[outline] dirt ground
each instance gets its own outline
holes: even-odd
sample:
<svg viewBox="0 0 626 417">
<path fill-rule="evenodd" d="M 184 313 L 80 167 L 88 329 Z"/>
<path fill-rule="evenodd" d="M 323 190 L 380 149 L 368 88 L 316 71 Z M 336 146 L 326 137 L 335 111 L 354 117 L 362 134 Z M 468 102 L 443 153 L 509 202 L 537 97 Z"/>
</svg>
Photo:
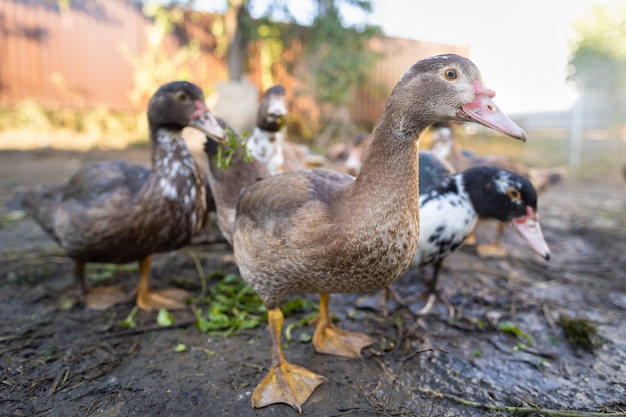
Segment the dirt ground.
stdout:
<svg viewBox="0 0 626 417">
<path fill-rule="evenodd" d="M 594 412 L 626 416 L 626 182 L 617 168 L 594 178 L 571 176 L 540 196 L 541 223 L 553 257 L 548 263 L 537 256 L 509 228 L 504 242 L 510 253 L 508 259 L 479 259 L 471 246 L 464 247 L 445 261 L 439 284 L 458 312 L 450 319 L 440 303 L 429 315 L 417 318 L 412 313 L 420 304 L 394 310 L 388 317 L 369 309 L 354 308 L 358 295 L 332 295 L 330 307 L 344 329 L 363 331 L 380 342 L 365 350 L 361 361 L 315 354 L 311 344 L 297 341 L 312 333 L 312 325 L 296 325 L 315 310 L 307 306 L 287 316 L 285 326 L 293 324 L 292 339 L 285 353 L 289 360 L 328 377 L 303 406 L 305 416 L 453 416 L 508 415 L 518 408 L 528 415 L 590 415 Z M 0 152 L 0 416 L 294 416 L 297 412 L 283 404 L 252 410 L 249 396 L 269 365 L 269 335 L 265 324 L 224 337 L 197 330 L 192 309 L 173 312 L 174 324 L 168 327 L 157 326 L 157 313 L 137 312 L 134 329 L 119 326 L 134 307 L 127 303 L 102 312 L 74 306 L 69 309 L 64 297 L 72 290 L 71 263 L 59 248 L 31 219 L 21 218 L 12 197 L 17 187 L 65 180 L 82 165 L 104 159 L 124 158 L 148 164 L 147 150 L 138 148 L 125 151 L 66 152 L 49 150 Z M 197 295 L 202 291 L 200 273 L 194 260 L 199 258 L 203 273 L 237 271 L 229 247 L 203 244 L 155 256 L 152 271 L 156 287 L 180 285 Z M 422 289 L 427 271 L 409 270 L 395 285 L 405 295 Z M 117 270 L 100 284 L 122 284 L 130 290 L 137 280 L 137 272 Z M 585 328 L 576 335 L 589 337 L 592 347 L 569 340 L 566 331 L 578 324 Z M 218 279 L 211 278 L 207 285 L 217 285 Z M 555 410 L 576 410 L 570 414 Z"/>
</svg>

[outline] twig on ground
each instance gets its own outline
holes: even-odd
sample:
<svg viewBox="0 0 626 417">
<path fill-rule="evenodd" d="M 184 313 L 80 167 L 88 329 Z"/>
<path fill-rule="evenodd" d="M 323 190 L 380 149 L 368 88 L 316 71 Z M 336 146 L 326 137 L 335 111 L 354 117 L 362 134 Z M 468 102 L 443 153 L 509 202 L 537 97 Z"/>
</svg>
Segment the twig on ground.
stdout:
<svg viewBox="0 0 626 417">
<path fill-rule="evenodd" d="M 207 277 L 205 273 L 199 258 L 198 254 L 194 251 L 190 251 L 190 255 L 192 258 L 194 263 L 201 282 L 201 291 L 198 299 L 202 299 L 206 296 L 207 288 Z"/>
<path fill-rule="evenodd" d="M 196 319 L 190 319 L 167 326 L 156 325 L 126 330 L 110 333 L 106 333 L 100 336 L 99 340 L 103 340 L 112 338 L 123 337 L 141 334 L 154 331 L 158 331 L 169 330 L 188 326 L 196 323 Z"/>
<path fill-rule="evenodd" d="M 400 368 L 394 377 L 391 388 L 389 391 L 389 394 L 385 402 L 383 407 L 383 411 L 386 411 L 389 402 L 394 390 L 395 385 L 399 376 L 402 371 L 405 364 L 410 360 L 422 353 L 440 351 L 445 353 L 449 352 L 442 348 L 429 348 L 423 350 L 417 351 L 410 355 L 402 361 Z"/>
<path fill-rule="evenodd" d="M 494 411 L 500 411 L 519 414 L 537 413 L 549 416 L 564 417 L 599 417 L 622 416 L 626 416 L 626 410 L 618 412 L 590 412 L 574 410 L 564 410 L 535 407 L 504 406 L 473 401 L 464 399 L 454 395 L 441 392 L 422 387 L 417 389 L 421 392 L 433 397 L 450 400 L 463 405 Z"/>
</svg>

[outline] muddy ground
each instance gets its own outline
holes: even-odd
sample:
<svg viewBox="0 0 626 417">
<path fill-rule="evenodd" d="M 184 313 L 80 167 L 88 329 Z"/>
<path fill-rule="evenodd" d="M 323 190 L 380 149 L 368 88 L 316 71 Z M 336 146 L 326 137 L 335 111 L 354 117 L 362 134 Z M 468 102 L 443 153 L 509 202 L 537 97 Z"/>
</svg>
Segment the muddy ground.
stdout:
<svg viewBox="0 0 626 417">
<path fill-rule="evenodd" d="M 315 354 L 311 344 L 297 341 L 312 333 L 312 325 L 294 326 L 286 355 L 291 361 L 329 377 L 303 406 L 305 416 L 363 415 L 396 416 L 508 415 L 515 407 L 544 409 L 529 414 L 548 415 L 548 409 L 577 411 L 579 416 L 589 412 L 625 413 L 626 401 L 626 186 L 620 170 L 613 169 L 593 178 L 572 176 L 540 195 L 541 222 L 553 257 L 548 263 L 537 256 L 509 229 L 505 237 L 509 259 L 477 259 L 473 247 L 464 247 L 445 262 L 439 284 L 457 309 L 457 317 L 448 318 L 441 304 L 420 319 L 403 307 L 384 317 L 378 312 L 353 307 L 357 295 L 332 295 L 331 307 L 341 327 L 370 334 L 381 343 L 365 350 L 361 361 Z M 120 327 L 133 308 L 133 304 L 120 305 L 107 311 L 92 311 L 66 303 L 72 288 L 71 263 L 57 246 L 29 218 L 21 218 L 10 200 L 16 187 L 66 179 L 82 165 L 98 160 L 121 157 L 148 164 L 147 150 L 139 148 L 123 152 L 0 151 L 0 416 L 293 416 L 297 413 L 285 404 L 252 410 L 249 396 L 269 365 L 269 335 L 265 325 L 224 336 L 200 332 L 195 326 L 193 308 L 174 312 L 174 326 L 158 327 L 155 313 L 138 312 L 134 317 L 136 328 Z M 229 247 L 205 244 L 155 256 L 152 270 L 155 286 L 183 286 L 196 296 L 201 293 L 201 274 L 237 272 Z M 592 346 L 570 342 L 560 319 L 566 317 L 587 326 Z M 411 270 L 395 285 L 404 295 L 420 290 L 430 271 Z M 138 273 L 116 269 L 111 277 L 89 285 L 120 284 L 131 290 Z M 297 323 L 315 311 L 308 304 L 287 316 L 286 325 Z M 208 286 L 218 285 L 219 280 L 210 277 Z M 199 259 L 202 273 L 193 261 Z"/>
</svg>

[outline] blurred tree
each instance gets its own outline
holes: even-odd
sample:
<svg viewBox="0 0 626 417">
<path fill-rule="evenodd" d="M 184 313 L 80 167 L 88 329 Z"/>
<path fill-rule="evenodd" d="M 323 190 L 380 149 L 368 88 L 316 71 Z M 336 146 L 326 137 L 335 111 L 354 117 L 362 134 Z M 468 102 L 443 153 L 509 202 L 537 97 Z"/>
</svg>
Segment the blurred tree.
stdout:
<svg viewBox="0 0 626 417">
<path fill-rule="evenodd" d="M 291 45 L 294 40 L 298 39 L 302 41 L 306 58 L 315 77 L 313 85 L 319 93 L 319 99 L 326 102 L 345 103 L 348 99 L 348 93 L 353 86 L 364 82 L 371 67 L 375 62 L 377 55 L 367 48 L 370 38 L 380 35 L 379 27 L 372 25 L 349 26 L 342 17 L 342 6 L 356 8 L 364 15 L 371 13 L 372 9 L 371 0 L 310 0 L 313 13 L 308 16 L 310 22 L 302 22 L 291 9 L 292 0 L 275 0 L 271 2 L 248 0 L 227 0 L 227 9 L 225 15 L 225 31 L 229 41 L 228 59 L 231 79 L 240 79 L 246 67 L 247 49 L 249 44 L 260 39 L 282 40 L 283 46 Z M 253 8 L 260 17 L 251 18 Z M 306 7 L 300 2 L 300 7 Z"/>
<path fill-rule="evenodd" d="M 127 45 L 120 45 L 121 52 L 130 64 L 133 70 L 134 87 L 129 93 L 129 98 L 140 107 L 144 108 L 152 94 L 163 84 L 175 79 L 189 80 L 191 76 L 190 66 L 193 61 L 197 60 L 200 55 L 198 42 L 192 40 L 187 45 L 182 45 L 173 53 L 168 53 L 163 46 L 165 38 L 174 31 L 175 24 L 183 19 L 184 12 L 181 7 L 167 7 L 152 3 L 143 4 L 142 11 L 144 15 L 153 19 L 153 25 L 146 29 L 147 46 L 145 51 L 138 55 L 129 49 Z"/>
<path fill-rule="evenodd" d="M 257 1 L 253 0 L 227 0 L 224 18 L 224 32 L 228 46 L 226 55 L 230 81 L 241 81 L 248 65 L 248 48 L 256 41 L 260 48 L 264 89 L 274 83 L 271 73 L 272 65 L 282 65 L 297 77 L 309 77 L 302 80 L 322 108 L 322 118 L 329 122 L 319 145 L 324 146 L 330 134 L 337 128 L 350 123 L 347 106 L 353 97 L 352 92 L 355 87 L 366 82 L 371 69 L 380 55 L 368 48 L 370 39 L 381 34 L 379 26 L 366 24 L 352 25 L 347 23 L 341 11 L 350 10 L 365 17 L 373 10 L 371 0 L 309 0 L 308 4 L 298 2 L 299 10 L 294 10 L 292 0 Z M 288 61 L 283 53 L 287 48 L 293 46 L 296 41 L 301 47 L 301 55 L 293 55 L 293 61 Z M 304 18 L 299 14 L 303 8 L 312 12 Z M 298 71 L 299 66 L 305 64 L 307 71 Z"/>
<path fill-rule="evenodd" d="M 227 0 L 228 6 L 224 18 L 225 34 L 228 40 L 227 61 L 230 79 L 236 81 L 240 81 L 244 75 L 244 71 L 248 55 L 248 44 L 251 37 L 250 28 L 252 21 L 246 7 L 250 0 Z"/>
<path fill-rule="evenodd" d="M 609 112 L 612 124 L 620 126 L 626 125 L 626 4 L 604 5 L 592 5 L 588 13 L 573 23 L 575 35 L 570 45 L 571 53 L 569 61 L 572 71 L 568 79 L 576 83 L 580 89 L 586 92 L 591 91 L 603 98 L 609 99 L 604 104 L 605 112 Z"/>
<path fill-rule="evenodd" d="M 296 15 L 291 7 L 293 0 L 276 0 L 271 2 L 257 2 L 265 5 L 260 18 L 252 22 L 256 23 L 258 29 L 267 28 L 263 30 L 243 32 L 252 35 L 249 39 L 254 39 L 255 34 L 271 33 L 274 41 L 282 42 L 283 48 L 297 40 L 302 48 L 302 56 L 297 57 L 297 62 L 284 62 L 295 76 L 299 77 L 320 106 L 322 123 L 326 126 L 315 129 L 322 133 L 310 133 L 317 138 L 317 145 L 321 148 L 326 148 L 331 135 L 341 129 L 340 136 L 353 136 L 357 130 L 353 125 L 347 106 L 354 97 L 352 93 L 356 87 L 366 82 L 373 66 L 380 55 L 369 48 L 369 41 L 381 33 L 379 26 L 366 24 L 354 25 L 348 24 L 343 13 L 348 10 L 365 17 L 372 12 L 372 0 L 310 0 L 308 5 L 299 2 L 299 8 L 311 9 L 306 22 Z M 250 11 L 254 5 L 254 0 L 245 0 L 245 7 L 248 12 L 242 15 L 249 19 Z M 242 28 L 251 28 L 250 21 L 243 20 Z M 278 54 L 277 59 L 283 59 L 284 55 Z M 306 71 L 302 71 L 301 65 L 306 65 Z M 277 23 L 278 20 L 289 24 Z"/>
</svg>

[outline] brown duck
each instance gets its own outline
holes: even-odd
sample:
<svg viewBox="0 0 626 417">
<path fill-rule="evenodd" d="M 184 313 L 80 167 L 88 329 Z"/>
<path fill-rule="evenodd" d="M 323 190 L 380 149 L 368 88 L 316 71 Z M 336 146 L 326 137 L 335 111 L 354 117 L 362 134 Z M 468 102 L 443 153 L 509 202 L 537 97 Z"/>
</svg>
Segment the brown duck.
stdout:
<svg viewBox="0 0 626 417">
<path fill-rule="evenodd" d="M 215 140 L 222 140 L 224 132 L 205 105 L 202 91 L 196 85 L 186 82 L 172 82 L 161 87 L 150 100 L 148 114 L 152 152 L 152 167 L 148 168 L 122 161 L 106 161 L 81 169 L 65 185 L 44 185 L 27 192 L 23 201 L 26 210 L 59 244 L 74 261 L 74 274 L 79 295 L 90 308 L 104 309 L 116 303 L 128 300 L 129 296 L 114 288 L 100 288 L 86 289 L 84 273 L 86 262 L 126 263 L 140 261 L 140 278 L 136 289 L 138 306 L 146 310 L 182 307 L 186 292 L 174 289 L 156 290 L 151 288 L 149 270 L 152 254 L 177 249 L 189 243 L 193 234 L 203 225 L 206 217 L 206 199 L 204 181 L 181 136 L 183 128 L 190 126 L 201 130 Z"/>
<path fill-rule="evenodd" d="M 316 352 L 359 358 L 362 348 L 375 342 L 366 335 L 340 330 L 332 324 L 328 304 L 330 293 L 363 292 L 385 287 L 399 277 L 408 267 L 417 247 L 419 226 L 418 175 L 419 136 L 430 124 L 445 120 L 472 120 L 521 140 L 527 139 L 525 133 L 498 109 L 492 99 L 495 93 L 485 87 L 478 70 L 472 62 L 460 56 L 450 54 L 437 56 L 419 61 L 409 68 L 397 84 L 387 102 L 383 114 L 374 131 L 358 177 L 322 169 L 297 171 L 269 177 L 250 186 L 238 202 L 233 238 L 235 258 L 242 276 L 262 298 L 267 309 L 272 342 L 272 360 L 269 372 L 252 394 L 252 407 L 261 407 L 280 402 L 288 404 L 298 410 L 325 377 L 288 362 L 284 356 L 280 340 L 283 321 L 280 303 L 288 295 L 294 293 L 320 293 L 320 309 L 313 341 Z"/>
</svg>

